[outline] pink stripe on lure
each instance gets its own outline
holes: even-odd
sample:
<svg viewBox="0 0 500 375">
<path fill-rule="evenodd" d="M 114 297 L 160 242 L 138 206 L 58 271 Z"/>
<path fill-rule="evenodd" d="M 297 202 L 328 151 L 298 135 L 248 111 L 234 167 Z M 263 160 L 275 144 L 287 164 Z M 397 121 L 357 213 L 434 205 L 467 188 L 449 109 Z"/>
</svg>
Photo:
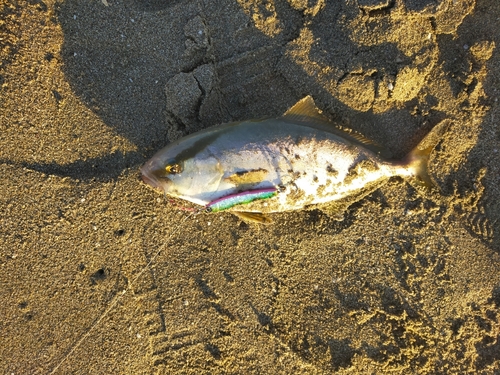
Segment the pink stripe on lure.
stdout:
<svg viewBox="0 0 500 375">
<path fill-rule="evenodd" d="M 270 198 L 277 194 L 277 188 L 267 188 L 265 189 L 258 189 L 246 191 L 222 197 L 215 200 L 206 205 L 207 210 L 214 212 L 222 211 L 230 208 L 237 205 L 242 204 L 246 204 L 258 199 L 265 199 Z"/>
</svg>

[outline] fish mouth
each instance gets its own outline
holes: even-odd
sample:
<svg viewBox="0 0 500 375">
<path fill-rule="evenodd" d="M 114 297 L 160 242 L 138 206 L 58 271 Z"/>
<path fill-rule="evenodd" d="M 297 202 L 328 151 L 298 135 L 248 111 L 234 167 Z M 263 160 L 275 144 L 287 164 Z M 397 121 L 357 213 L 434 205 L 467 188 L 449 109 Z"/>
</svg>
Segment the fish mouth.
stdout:
<svg viewBox="0 0 500 375">
<path fill-rule="evenodd" d="M 143 173 L 141 173 L 141 175 L 143 182 L 150 186 L 154 188 L 160 188 L 160 187 L 155 179 L 153 179 Z"/>
<path fill-rule="evenodd" d="M 144 183 L 157 190 L 164 192 L 165 190 L 165 184 L 169 181 L 166 177 L 161 180 L 155 175 L 155 173 L 148 168 L 142 167 L 140 170 L 141 176 Z"/>
</svg>

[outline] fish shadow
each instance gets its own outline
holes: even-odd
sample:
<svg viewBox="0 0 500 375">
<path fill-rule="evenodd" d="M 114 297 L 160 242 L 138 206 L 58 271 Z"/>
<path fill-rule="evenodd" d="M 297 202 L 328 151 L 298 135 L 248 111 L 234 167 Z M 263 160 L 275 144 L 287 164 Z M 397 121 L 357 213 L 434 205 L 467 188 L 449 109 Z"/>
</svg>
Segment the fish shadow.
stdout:
<svg viewBox="0 0 500 375">
<path fill-rule="evenodd" d="M 287 56 L 287 48 L 300 34 L 306 21 L 303 14 L 288 4 L 275 4 L 281 32 L 274 36 L 267 35 L 249 24 L 249 16 L 238 4 L 222 3 L 200 10 L 199 3 L 187 1 L 126 0 L 121 4 L 109 5 L 71 0 L 58 5 L 56 15 L 64 34 L 64 41 L 61 52 L 64 72 L 75 94 L 115 132 L 131 141 L 137 148 L 137 153 L 122 155 L 117 168 L 127 165 L 137 165 L 173 139 L 172 132 L 180 136 L 222 122 L 265 117 L 277 117 L 305 93 L 312 93 L 320 105 L 336 120 L 351 119 L 350 126 L 385 145 L 397 156 L 402 156 L 418 141 L 412 136 L 421 126 L 405 109 L 396 109 L 381 114 L 359 111 L 334 98 L 319 80 L 310 76 Z M 381 84 L 383 75 L 396 73 L 396 67 L 392 61 L 401 53 L 393 43 L 384 43 L 371 47 L 371 59 L 361 55 L 356 61 L 358 46 L 341 27 L 335 26 L 337 46 L 333 46 L 326 38 L 318 38 L 318 45 L 313 47 L 311 55 L 336 68 L 354 64 L 381 72 L 373 76 L 376 85 Z M 99 160 L 94 159 L 57 168 L 52 164 L 32 164 L 33 169 L 72 177 L 75 170 L 89 169 L 81 178 L 91 178 L 94 166 Z M 339 19 L 345 11 L 340 4 L 329 4 L 315 24 Z M 192 73 L 204 66 L 214 72 L 213 82 L 208 83 Z M 169 85 L 175 89 L 175 97 L 166 97 L 165 90 Z M 338 53 L 338 45 L 350 53 Z M 116 178 L 117 172 L 109 173 L 109 179 Z M 207 36 L 199 39 L 196 30 Z M 220 14 L 237 15 L 226 19 Z M 438 122 L 440 114 L 436 112 L 434 123 Z M 174 79 L 182 84 L 178 87 L 172 83 Z M 400 133 L 395 142 L 393 133 Z"/>
</svg>

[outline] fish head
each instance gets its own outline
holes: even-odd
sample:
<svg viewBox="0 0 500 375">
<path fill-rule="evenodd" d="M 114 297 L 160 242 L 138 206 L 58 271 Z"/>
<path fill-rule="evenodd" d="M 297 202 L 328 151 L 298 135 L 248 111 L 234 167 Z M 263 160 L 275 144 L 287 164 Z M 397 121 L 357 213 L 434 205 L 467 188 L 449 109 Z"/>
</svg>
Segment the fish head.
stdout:
<svg viewBox="0 0 500 375">
<path fill-rule="evenodd" d="M 207 148 L 197 149 L 197 145 L 188 139 L 170 145 L 161 150 L 143 165 L 140 170 L 142 175 L 143 181 L 152 187 L 170 196 L 183 199 L 197 204 L 206 205 L 211 199 L 210 195 L 217 191 L 224 173 L 218 160 L 211 154 Z"/>
</svg>

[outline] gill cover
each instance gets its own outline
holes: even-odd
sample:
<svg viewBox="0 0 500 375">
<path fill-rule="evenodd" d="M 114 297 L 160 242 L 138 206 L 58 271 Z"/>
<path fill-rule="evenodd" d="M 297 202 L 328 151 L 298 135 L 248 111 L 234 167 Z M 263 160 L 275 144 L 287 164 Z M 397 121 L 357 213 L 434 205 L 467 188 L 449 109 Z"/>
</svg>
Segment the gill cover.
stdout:
<svg viewBox="0 0 500 375">
<path fill-rule="evenodd" d="M 217 159 L 210 153 L 206 147 L 202 148 L 199 152 L 193 148 L 200 145 L 200 141 L 206 137 L 200 137 L 200 133 L 185 138 L 186 142 L 176 142 L 165 147 L 152 157 L 141 169 L 142 176 L 144 181 L 151 186 L 169 195 L 180 198 L 187 198 L 196 203 L 203 203 L 203 192 L 217 190 L 223 175 L 223 171 Z"/>
</svg>

